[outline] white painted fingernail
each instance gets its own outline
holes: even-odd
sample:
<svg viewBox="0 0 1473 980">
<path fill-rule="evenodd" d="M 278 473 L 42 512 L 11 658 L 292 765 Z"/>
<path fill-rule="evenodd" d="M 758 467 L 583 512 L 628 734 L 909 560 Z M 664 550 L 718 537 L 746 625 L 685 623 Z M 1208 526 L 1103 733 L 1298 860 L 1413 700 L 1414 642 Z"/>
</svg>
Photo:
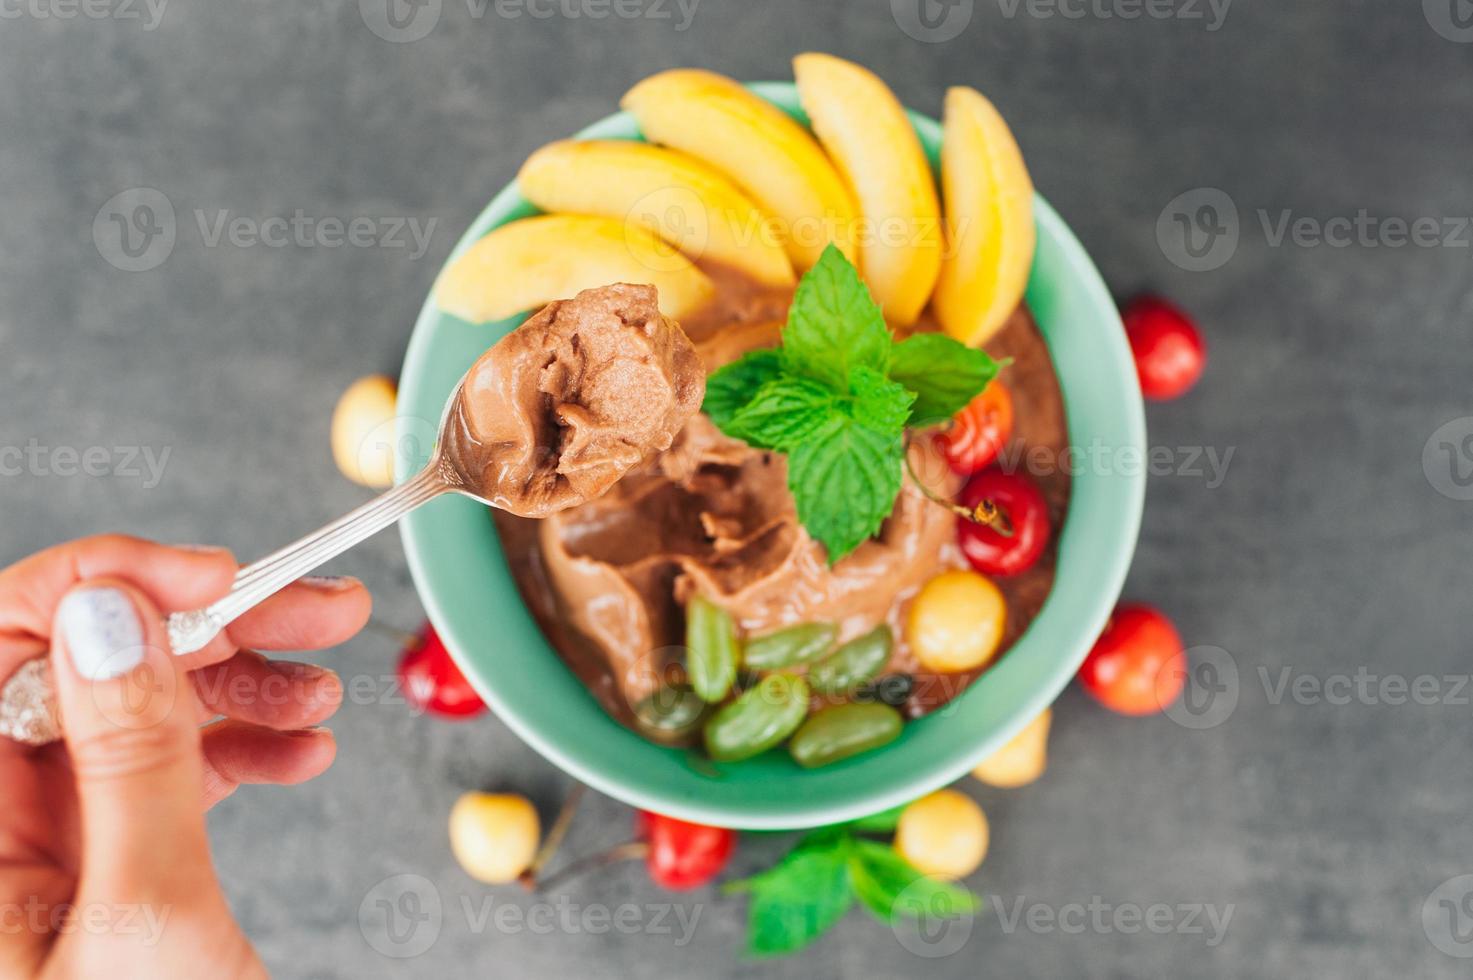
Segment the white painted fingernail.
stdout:
<svg viewBox="0 0 1473 980">
<path fill-rule="evenodd" d="M 125 593 L 113 587 L 96 587 L 73 592 L 64 599 L 58 610 L 58 622 L 75 669 L 86 679 L 97 681 L 121 677 L 143 660 L 145 654 L 143 630 L 133 603 Z"/>
</svg>

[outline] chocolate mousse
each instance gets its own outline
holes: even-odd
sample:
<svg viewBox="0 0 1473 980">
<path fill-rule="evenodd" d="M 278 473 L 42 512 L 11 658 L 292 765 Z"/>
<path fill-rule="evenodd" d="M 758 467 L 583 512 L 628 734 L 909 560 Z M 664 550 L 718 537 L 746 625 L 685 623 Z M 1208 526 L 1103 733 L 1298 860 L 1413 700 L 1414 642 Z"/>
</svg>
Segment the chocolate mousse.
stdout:
<svg viewBox="0 0 1473 980">
<path fill-rule="evenodd" d="M 632 725 L 631 708 L 681 669 L 685 603 L 698 594 L 727 610 L 744 635 L 757 635 L 802 622 L 836 623 L 841 643 L 887 622 L 896 639 L 888 669 L 914 675 L 916 683 L 907 709 L 912 716 L 933 709 L 958 694 L 975 675 L 925 675 L 905 642 L 903 625 L 910 600 L 926 581 L 943 569 L 966 567 L 956 543 L 956 515 L 926 498 L 915 478 L 935 494 L 951 496 L 961 483 L 922 435 L 910 447 L 910 471 L 894 510 L 877 535 L 834 565 L 797 520 L 783 455 L 759 450 L 723 434 L 702 414 L 687 421 L 668 448 L 637 467 L 599 498 L 534 523 L 496 514 L 505 550 L 524 596 L 554 646 L 615 716 Z M 1014 450 L 1029 446 L 1058 459 L 1068 443 L 1062 401 L 1043 339 L 1022 307 L 987 347 L 997 356 L 1013 358 L 1003 374 L 1013 393 L 1018 417 Z M 771 318 L 791 297 L 758 294 L 749 288 L 722 289 L 711 307 L 689 320 L 705 370 L 712 371 L 753 349 L 777 345 L 782 325 Z M 1053 582 L 1054 557 L 1051 551 L 1030 571 L 999 584 L 1009 599 L 1006 643 L 1012 643 L 1040 609 Z M 1057 469 L 1035 473 L 1057 527 L 1067 507 L 1069 476 Z"/>
<path fill-rule="evenodd" d="M 705 391 L 705 368 L 680 325 L 660 314 L 654 286 L 617 284 L 583 291 L 571 299 L 551 303 L 500 340 L 472 366 L 449 411 L 442 455 L 448 478 L 496 507 L 525 518 L 542 518 L 597 499 L 634 467 L 667 448 L 699 408 Z"/>
</svg>

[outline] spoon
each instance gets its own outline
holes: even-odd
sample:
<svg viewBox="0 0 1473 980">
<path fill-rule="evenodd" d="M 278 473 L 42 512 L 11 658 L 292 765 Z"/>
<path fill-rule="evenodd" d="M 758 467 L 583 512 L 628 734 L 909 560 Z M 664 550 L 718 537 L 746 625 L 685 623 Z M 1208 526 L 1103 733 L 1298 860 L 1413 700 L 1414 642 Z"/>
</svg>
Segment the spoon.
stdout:
<svg viewBox="0 0 1473 980">
<path fill-rule="evenodd" d="M 444 493 L 459 493 L 494 507 L 497 503 L 473 492 L 464 473 L 447 459 L 444 449 L 449 428 L 459 421 L 456 411 L 468 372 L 455 387 L 442 414 L 438 435 L 428 463 L 415 475 L 322 528 L 240 569 L 228 593 L 205 608 L 170 614 L 165 622 L 173 652 L 178 656 L 199 651 L 232 622 L 281 589 L 392 524 L 411 511 Z M 56 715 L 54 690 L 48 657 L 36 657 L 17 670 L 0 693 L 0 734 L 29 745 L 43 745 L 58 739 L 61 732 Z"/>
<path fill-rule="evenodd" d="M 525 517 L 542 517 L 598 496 L 650 453 L 668 447 L 676 432 L 700 406 L 705 370 L 678 324 L 659 315 L 654 287 L 617 285 L 584 291 L 574 299 L 550 305 L 483 354 L 456 384 L 442 413 L 435 442 L 426 465 L 414 476 L 324 527 L 239 570 L 228 593 L 205 608 L 168 615 L 165 626 L 175 655 L 200 651 L 230 623 L 272 595 L 438 496 L 456 493 Z M 20 667 L 0 691 L 0 734 L 28 744 L 46 744 L 60 736 L 48 659 L 40 656 Z M 669 386 L 670 407 L 654 416 L 640 410 L 632 423 L 615 414 L 602 421 L 628 438 L 622 446 L 610 450 L 581 437 L 577 427 L 589 425 L 591 403 L 630 405 L 629 390 L 639 390 L 645 403 L 660 397 L 662 383 Z M 551 432 L 531 415 L 552 408 L 560 425 L 572 426 L 570 440 L 580 445 L 576 477 L 556 468 L 552 487 L 533 483 L 540 471 L 570 459 L 549 451 Z M 597 358 L 597 370 L 552 372 L 565 382 L 559 391 L 537 387 L 565 349 Z M 477 415 L 496 431 L 483 442 L 469 402 L 510 402 L 503 410 Z M 530 386 L 536 407 L 516 414 L 517 392 Z M 464 396 L 473 378 L 474 400 Z"/>
</svg>

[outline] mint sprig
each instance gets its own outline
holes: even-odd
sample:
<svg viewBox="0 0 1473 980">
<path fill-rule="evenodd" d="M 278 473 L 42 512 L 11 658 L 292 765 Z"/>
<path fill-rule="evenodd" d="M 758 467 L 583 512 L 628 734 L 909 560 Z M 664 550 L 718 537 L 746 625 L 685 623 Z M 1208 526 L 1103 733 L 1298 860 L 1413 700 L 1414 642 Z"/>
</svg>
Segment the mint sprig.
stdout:
<svg viewBox="0 0 1473 980">
<path fill-rule="evenodd" d="M 904 430 L 943 422 L 967 405 L 996 375 L 999 365 L 987 354 L 940 334 L 917 334 L 897 344 L 855 267 L 832 244 L 798 284 L 778 350 L 753 351 L 709 376 L 703 410 L 722 431 L 757 448 L 779 451 L 789 455 L 788 485 L 804 528 L 826 547 L 831 565 L 875 533 L 892 511 L 903 480 Z"/>
<path fill-rule="evenodd" d="M 880 922 L 892 923 L 903 918 L 945 918 L 975 913 L 980 904 L 976 896 L 953 883 L 924 876 L 888 845 L 858 835 L 893 830 L 896 811 L 889 811 L 871 820 L 818 830 L 804 837 L 778 865 L 757 875 L 725 885 L 724 892 L 749 894 L 748 925 L 748 950 L 754 956 L 776 956 L 795 952 L 810 944 L 843 917 L 858 899 Z"/>
</svg>

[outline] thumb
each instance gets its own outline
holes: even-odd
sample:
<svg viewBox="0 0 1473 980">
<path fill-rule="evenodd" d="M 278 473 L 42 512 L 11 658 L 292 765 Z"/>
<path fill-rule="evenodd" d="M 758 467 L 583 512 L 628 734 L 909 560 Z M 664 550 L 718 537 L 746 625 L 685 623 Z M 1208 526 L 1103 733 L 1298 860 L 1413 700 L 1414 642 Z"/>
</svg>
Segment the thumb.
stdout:
<svg viewBox="0 0 1473 980">
<path fill-rule="evenodd" d="M 200 797 L 203 777 L 195 693 L 170 648 L 161 614 L 150 598 L 131 585 L 113 580 L 95 580 L 75 586 L 57 607 L 53 631 L 52 663 L 65 737 L 75 775 L 81 812 L 82 860 L 81 892 L 179 902 L 199 894 L 213 882 Z"/>
</svg>

